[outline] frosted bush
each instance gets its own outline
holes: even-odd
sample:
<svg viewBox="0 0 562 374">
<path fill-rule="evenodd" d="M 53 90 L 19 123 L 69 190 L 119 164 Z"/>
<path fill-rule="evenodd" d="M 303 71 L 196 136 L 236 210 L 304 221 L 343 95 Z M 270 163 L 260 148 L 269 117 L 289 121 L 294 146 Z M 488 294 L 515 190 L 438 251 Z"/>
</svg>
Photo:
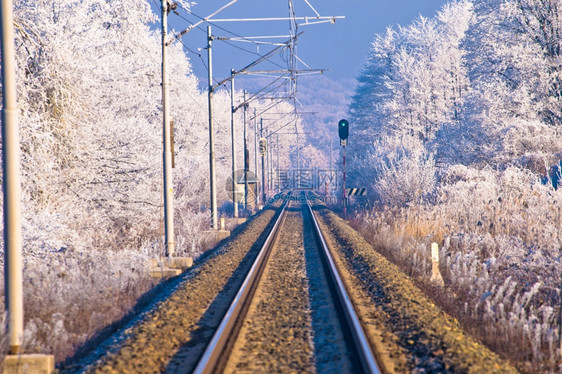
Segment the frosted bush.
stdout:
<svg viewBox="0 0 562 374">
<path fill-rule="evenodd" d="M 54 353 L 58 361 L 72 353 L 77 346 L 83 343 L 97 331 L 124 315 L 134 304 L 137 298 L 154 284 L 148 276 L 148 260 L 156 254 L 147 244 L 141 251 L 81 250 L 64 249 L 57 252 L 43 252 L 25 256 L 24 261 L 24 307 L 26 319 L 24 335 L 24 350 L 30 352 Z"/>
<path fill-rule="evenodd" d="M 391 148 L 388 152 L 383 152 L 381 161 L 376 165 L 376 180 L 373 187 L 383 204 L 391 206 L 400 206 L 415 202 L 429 195 L 433 192 L 435 184 L 435 176 L 436 170 L 433 155 L 429 153 L 421 146 L 414 144 L 414 146 L 400 146 L 395 148 Z"/>
<path fill-rule="evenodd" d="M 402 266 L 406 272 L 420 279 L 429 279 L 430 259 L 428 248 L 433 240 L 441 244 L 442 268 L 447 287 L 461 300 L 455 303 L 459 318 L 468 322 L 470 326 L 482 326 L 475 333 L 489 345 L 526 363 L 531 371 L 542 370 L 555 364 L 557 357 L 557 350 L 559 317 L 557 311 L 560 305 L 559 280 L 562 269 L 560 262 L 560 211 L 558 202 L 562 201 L 562 190 L 541 183 L 537 175 L 528 170 L 512 166 L 498 172 L 489 168 L 479 169 L 454 164 L 441 172 L 435 200 L 432 204 L 424 202 L 401 208 L 366 213 L 363 219 L 365 227 L 382 251 Z"/>
</svg>

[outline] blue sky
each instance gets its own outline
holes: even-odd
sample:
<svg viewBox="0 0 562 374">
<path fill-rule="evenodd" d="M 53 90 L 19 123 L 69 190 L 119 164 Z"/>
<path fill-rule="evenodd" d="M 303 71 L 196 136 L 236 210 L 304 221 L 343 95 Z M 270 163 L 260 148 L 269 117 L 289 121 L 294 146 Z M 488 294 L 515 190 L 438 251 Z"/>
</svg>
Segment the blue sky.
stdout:
<svg viewBox="0 0 562 374">
<path fill-rule="evenodd" d="M 322 16 L 346 16 L 334 24 L 324 24 L 302 27 L 298 30 L 304 31 L 298 42 L 298 56 L 312 68 L 327 68 L 326 76 L 332 80 L 345 81 L 355 78 L 360 72 L 375 34 L 383 32 L 390 25 L 406 25 L 421 14 L 431 18 L 446 1 L 438 0 L 308 0 Z M 239 69 L 255 59 L 256 45 L 245 43 L 234 43 L 238 48 L 223 42 L 214 42 L 214 74 L 218 80 L 230 75 L 230 68 Z M 241 0 L 214 18 L 284 17 L 288 15 L 288 2 L 284 0 Z M 288 21 L 272 22 L 218 23 L 213 28 L 213 35 L 232 36 L 226 30 L 242 36 L 275 35 L 288 34 Z M 195 52 L 206 45 L 204 27 L 200 30 L 193 30 L 181 39 L 185 46 Z M 224 0 L 204 0 L 192 7 L 192 12 L 203 18 L 230 1 Z M 169 19 L 170 26 L 177 30 L 185 29 L 189 24 L 188 20 L 198 20 L 179 9 L 180 17 L 171 13 Z M 202 83 L 206 82 L 206 66 L 198 56 L 188 52 L 192 60 L 194 71 L 200 78 Z M 297 16 L 310 16 L 315 15 L 304 0 L 294 0 Z M 208 59 L 203 49 L 203 60 Z M 259 53 L 264 53 L 267 49 L 263 47 Z M 245 49 L 251 52 L 243 52 L 239 48 Z M 222 31 L 218 26 L 227 29 Z M 153 0 L 154 4 L 161 2 Z"/>
</svg>

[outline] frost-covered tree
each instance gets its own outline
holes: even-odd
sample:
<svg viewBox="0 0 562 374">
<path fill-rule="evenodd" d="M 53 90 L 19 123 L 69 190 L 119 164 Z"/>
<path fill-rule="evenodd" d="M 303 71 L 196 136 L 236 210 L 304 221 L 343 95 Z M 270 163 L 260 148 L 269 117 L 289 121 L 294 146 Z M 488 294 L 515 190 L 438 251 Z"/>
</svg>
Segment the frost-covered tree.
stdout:
<svg viewBox="0 0 562 374">
<path fill-rule="evenodd" d="M 109 1 L 99 0 L 54 1 L 23 0 L 16 3 L 16 38 L 20 111 L 21 111 L 25 212 L 26 220 L 41 222 L 43 216 L 53 225 L 61 225 L 54 236 L 60 237 L 78 235 L 83 238 L 65 245 L 97 246 L 114 237 L 123 238 L 123 246 L 132 244 L 131 238 L 156 230 L 161 204 L 161 136 L 160 35 L 150 28 L 156 17 L 145 0 Z M 204 131 L 200 131 L 206 108 L 197 87 L 197 80 L 191 73 L 191 66 L 178 45 L 170 47 L 171 104 L 176 130 L 176 148 L 182 169 L 175 179 L 183 181 L 187 175 L 195 178 L 205 155 L 187 151 L 187 141 L 204 143 Z M 35 224 L 30 222 L 27 232 L 32 237 Z M 35 245 L 60 246 L 57 241 Z"/>
<path fill-rule="evenodd" d="M 480 56 L 481 65 L 473 65 L 473 75 L 477 78 L 491 78 L 508 86 L 511 91 L 522 91 L 512 98 L 504 97 L 515 106 L 515 114 L 522 116 L 537 115 L 551 125 L 560 125 L 562 118 L 560 106 L 561 96 L 561 43 L 560 39 L 562 26 L 560 1 L 556 0 L 505 0 L 499 2 L 475 1 L 479 16 L 479 21 L 471 32 L 476 38 L 477 43 L 468 44 L 468 48 L 473 51 L 472 55 L 476 58 Z"/>
<path fill-rule="evenodd" d="M 483 128 L 486 136 L 480 138 L 482 147 L 492 150 L 499 156 L 496 161 L 503 163 L 513 161 L 522 162 L 535 171 L 542 171 L 533 164 L 551 163 L 555 161 L 549 156 L 557 153 L 559 148 L 553 140 L 557 130 L 551 127 L 560 125 L 561 112 L 560 105 L 560 58 L 559 53 L 560 1 L 497 0 L 493 1 L 475 1 L 476 20 L 468 31 L 464 46 L 467 51 L 467 64 L 470 68 L 470 76 L 473 93 L 466 104 L 471 112 L 469 120 L 472 126 Z M 529 163 L 531 158 L 536 160 Z"/>
<path fill-rule="evenodd" d="M 465 98 L 470 89 L 461 43 L 473 17 L 472 4 L 468 1 L 457 1 L 444 6 L 434 19 L 421 17 L 409 26 L 390 29 L 383 35 L 377 35 L 373 43 L 368 62 L 358 80 L 359 84 L 350 106 L 351 118 L 356 135 L 350 139 L 351 162 L 355 168 L 350 174 L 351 179 L 363 180 L 371 178 L 371 182 L 377 172 L 368 155 L 386 146 L 380 139 L 409 136 L 419 139 L 428 147 L 438 142 L 436 137 L 443 127 L 458 129 L 463 113 Z M 393 146 L 389 145 L 390 152 L 394 152 Z"/>
</svg>

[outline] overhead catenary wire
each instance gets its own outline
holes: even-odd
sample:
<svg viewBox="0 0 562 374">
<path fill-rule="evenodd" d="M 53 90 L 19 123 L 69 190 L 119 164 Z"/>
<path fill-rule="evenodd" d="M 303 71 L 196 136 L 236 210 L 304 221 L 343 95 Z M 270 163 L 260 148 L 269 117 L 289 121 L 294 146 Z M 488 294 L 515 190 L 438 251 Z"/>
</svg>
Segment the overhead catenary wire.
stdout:
<svg viewBox="0 0 562 374">
<path fill-rule="evenodd" d="M 206 18 L 202 17 L 180 4 L 177 5 L 187 13 L 201 20 L 194 24 L 185 17 L 175 10 L 173 11 L 176 15 L 195 26 L 186 30 L 190 30 L 196 28 L 203 32 L 199 24 L 203 22 L 206 22 L 229 34 L 234 35 L 235 39 L 230 39 L 218 37 L 216 39 L 232 47 L 250 54 L 256 55 L 263 59 L 265 55 L 243 48 L 232 43 L 228 40 L 241 41 L 254 44 L 259 47 L 264 42 L 256 41 L 254 37 L 244 37 L 226 28 L 219 25 L 210 18 L 222 10 L 234 3 L 234 0 Z M 285 77 L 291 94 L 288 99 L 295 99 L 297 88 L 297 75 L 293 70 L 296 68 L 298 60 L 308 68 L 310 68 L 305 62 L 296 55 L 296 38 L 298 31 L 298 25 L 295 11 L 293 1 L 289 0 L 289 8 L 291 29 L 290 33 L 293 38 L 288 42 L 287 51 L 288 57 L 284 59 L 281 53 L 281 57 L 287 64 L 288 69 L 291 73 L 289 77 Z M 179 39 L 187 50 L 195 54 L 192 50 L 185 45 L 180 37 L 186 33 L 181 33 L 174 36 L 177 39 Z M 318 12 L 314 8 L 307 0 L 307 5 L 319 16 Z M 281 68 L 281 65 L 273 61 L 269 60 L 268 62 Z M 206 69 L 208 69 L 203 60 L 200 53 L 196 53 L 202 61 Z M 297 104 L 295 101 L 295 108 Z M 224 82 L 228 81 L 227 78 Z"/>
<path fill-rule="evenodd" d="M 237 37 L 246 40 L 250 42 L 255 42 L 230 30 L 217 24 L 211 20 L 209 20 L 198 15 L 192 12 L 191 10 L 187 9 L 180 4 L 178 4 L 180 8 L 197 18 L 219 29 Z"/>
<path fill-rule="evenodd" d="M 181 90 L 182 95 L 186 94 L 191 100 L 191 102 L 195 103 L 199 108 L 203 110 L 207 110 L 207 109 L 204 105 L 200 103 L 198 99 L 191 95 L 189 91 L 185 90 Z M 208 71 L 208 69 L 207 65 L 201 55 L 200 53 L 199 56 L 206 70 Z M 161 63 L 160 62 L 160 61 L 155 59 L 151 54 L 148 54 L 148 57 L 155 62 Z M 167 72 L 166 74 L 170 79 L 173 78 L 170 73 L 171 72 Z M 157 1 L 158 0 L 152 0 L 155 5 L 158 6 Z M 172 82 L 174 81 L 170 80 L 170 84 L 174 83 Z M 214 114 L 212 118 L 215 118 Z"/>
<path fill-rule="evenodd" d="M 284 78 L 285 79 L 290 78 L 286 75 L 281 75 L 275 79 L 255 94 L 250 97 L 250 99 L 246 101 L 247 103 L 258 100 L 262 97 L 273 92 L 274 92 L 285 84 L 284 82 L 268 90 L 268 88 L 272 86 L 279 80 Z M 267 59 L 269 53 L 264 55 L 242 48 L 231 43 L 226 40 L 221 40 L 221 38 L 216 38 L 216 40 L 219 40 L 233 47 L 241 50 L 255 55 L 260 56 L 260 59 Z M 180 42 L 183 47 L 192 53 L 197 55 L 201 60 L 206 70 L 208 71 L 208 67 L 205 63 L 200 52 L 195 52 L 184 43 L 181 39 Z M 218 26 L 218 28 L 227 32 L 241 39 L 255 44 L 259 44 L 259 43 L 247 38 L 242 37 L 235 33 L 230 31 L 223 27 Z M 174 11 L 175 14 L 179 16 L 186 21 L 190 22 L 188 19 L 180 15 L 178 12 Z M 283 66 L 272 61 L 267 61 L 281 68 L 283 68 Z M 213 80 L 218 86 L 222 82 L 217 82 L 215 78 Z M 193 13 L 189 12 L 191 14 L 201 19 L 202 18 Z M 197 26 L 196 28 L 202 31 L 200 27 Z M 292 43 L 290 41 L 284 44 Z"/>
<path fill-rule="evenodd" d="M 227 28 L 216 25 L 210 21 L 204 21 L 230 34 L 243 41 L 254 44 L 259 47 L 261 43 L 246 37 L 241 36 L 238 34 L 227 29 Z M 254 51 L 241 47 L 222 38 L 218 37 L 214 40 L 220 41 L 228 45 L 233 48 L 235 48 L 247 53 L 261 57 L 265 56 Z M 173 12 L 185 21 L 189 23 L 194 24 L 190 20 L 180 14 L 176 11 Z M 192 12 L 187 10 L 180 5 L 179 6 L 190 14 L 202 20 L 205 19 L 201 17 Z M 194 29 L 197 29 L 202 32 L 206 33 L 206 30 L 199 26 L 194 27 Z M 282 66 L 274 61 L 267 61 L 276 66 L 281 68 Z M 175 38 L 178 40 L 184 45 L 185 45 L 181 39 L 182 38 Z"/>
<path fill-rule="evenodd" d="M 194 28 L 204 32 L 199 25 L 204 22 L 235 37 L 235 38 L 218 37 L 210 35 L 210 25 L 208 29 L 209 50 L 212 40 L 220 41 L 231 47 L 252 55 L 260 57 L 241 71 L 247 70 L 260 63 L 265 62 L 283 69 L 282 65 L 271 59 L 279 48 L 279 57 L 287 66 L 288 74 L 279 75 L 271 82 L 254 94 L 241 105 L 245 106 L 254 101 L 260 100 L 283 87 L 287 87 L 289 93 L 288 97 L 279 98 L 278 102 L 268 108 L 264 112 L 284 101 L 293 100 L 293 110 L 289 112 L 295 115 L 295 126 L 299 117 L 297 106 L 302 104 L 296 99 L 297 89 L 297 80 L 298 74 L 296 70 L 299 61 L 309 69 L 311 68 L 296 55 L 297 43 L 297 38 L 300 34 L 296 15 L 293 0 L 289 0 L 290 39 L 282 44 L 262 41 L 255 37 L 245 37 L 217 24 L 212 17 L 239 0 L 233 0 L 210 15 L 203 18 L 181 4 L 176 4 L 181 9 L 192 16 L 200 20 L 194 23 L 174 9 L 174 14 L 191 24 L 188 28 L 180 33 L 175 33 L 172 40 L 163 42 L 168 45 L 177 39 L 187 51 L 199 57 L 212 80 L 210 91 L 233 79 L 235 75 L 234 69 L 230 77 L 219 82 L 211 76 L 211 66 L 206 65 L 200 52 L 195 52 L 185 44 L 181 37 Z M 264 54 L 259 53 L 259 45 L 274 45 L 278 47 Z M 257 52 L 247 49 L 235 44 L 237 42 L 251 43 L 256 46 Z M 307 0 L 307 5 L 316 13 L 317 19 L 321 18 L 319 14 Z M 215 116 L 210 112 L 210 118 Z M 209 65 L 211 56 L 209 53 Z M 215 20 L 221 22 L 226 20 Z"/>
</svg>

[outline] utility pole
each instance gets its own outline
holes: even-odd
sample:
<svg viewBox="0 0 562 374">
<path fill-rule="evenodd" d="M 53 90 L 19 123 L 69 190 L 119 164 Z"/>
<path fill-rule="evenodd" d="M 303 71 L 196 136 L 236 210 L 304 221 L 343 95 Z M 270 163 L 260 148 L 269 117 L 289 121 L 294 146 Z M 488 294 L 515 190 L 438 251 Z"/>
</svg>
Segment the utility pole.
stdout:
<svg viewBox="0 0 562 374">
<path fill-rule="evenodd" d="M 166 256 L 170 257 L 174 255 L 175 251 L 174 225 L 173 218 L 173 188 L 172 165 L 171 142 L 171 134 L 169 108 L 169 78 L 167 70 L 167 45 L 166 47 L 167 30 L 168 0 L 162 0 L 162 94 L 163 116 L 163 177 L 164 181 L 163 185 L 164 199 L 165 240 L 166 244 Z"/>
<path fill-rule="evenodd" d="M 13 19 L 13 5 L 11 0 L 1 1 L 1 21 L 2 43 L 1 47 L 2 75 L 2 94 L 3 98 L 2 121 L 3 192 L 5 262 L 4 269 L 5 291 L 5 306 L 7 315 L 9 354 L 20 354 L 23 337 L 23 282 L 22 259 L 21 208 L 20 155 L 20 146 L 15 74 L 15 61 Z"/>
<path fill-rule="evenodd" d="M 330 189 L 332 188 L 331 185 L 333 181 L 333 171 L 332 154 L 333 140 L 330 140 L 330 154 L 329 161 L 330 159 L 329 175 L 330 175 L 329 179 L 329 183 Z M 330 195 L 331 197 L 331 192 Z"/>
<path fill-rule="evenodd" d="M 269 126 L 266 130 L 266 139 L 268 139 L 267 156 L 267 171 L 268 195 L 272 190 L 272 143 L 270 139 L 269 140 L 270 134 L 270 129 Z"/>
<path fill-rule="evenodd" d="M 261 177 L 262 181 L 262 204 L 265 205 L 266 201 L 266 184 L 265 177 L 265 152 L 261 154 L 261 159 L 262 173 Z M 260 118 L 260 139 L 263 138 L 263 119 Z"/>
<path fill-rule="evenodd" d="M 232 195 L 234 211 L 234 217 L 237 218 L 239 217 L 237 196 L 236 195 L 236 187 L 237 183 L 236 178 L 236 170 L 237 172 L 236 163 L 236 157 L 235 134 L 235 124 L 234 113 L 235 115 L 234 98 L 235 93 L 234 86 L 234 78 L 235 70 L 231 68 L 231 132 L 231 136 L 232 158 Z"/>
<path fill-rule="evenodd" d="M 213 38 L 211 32 L 211 26 L 207 26 L 207 39 L 208 43 L 207 47 L 208 53 L 208 103 L 209 125 L 209 147 L 210 169 L 210 192 L 211 214 L 211 228 L 216 230 L 218 227 L 217 204 L 216 197 L 215 172 L 214 134 L 213 119 L 213 95 L 214 87 L 213 89 L 212 60 L 212 42 Z"/>
<path fill-rule="evenodd" d="M 275 186 L 274 169 L 275 171 L 274 164 L 274 155 L 273 142 L 273 138 L 271 132 L 268 128 L 268 139 L 270 136 L 271 140 L 271 149 L 269 154 L 270 156 L 270 190 L 272 194 L 275 192 Z"/>
<path fill-rule="evenodd" d="M 246 115 L 247 111 L 246 94 L 246 89 L 243 92 L 244 108 L 243 106 L 244 138 L 244 145 L 243 143 L 244 151 L 244 207 L 247 212 L 248 206 L 248 182 L 247 175 L 249 167 L 249 151 L 247 147 L 247 119 Z"/>
<path fill-rule="evenodd" d="M 297 163 L 296 168 L 298 174 L 299 172 L 299 163 L 300 165 L 299 158 L 299 136 L 298 131 L 296 135 L 297 137 L 296 141 L 297 145 L 296 147 L 297 155 Z"/>
<path fill-rule="evenodd" d="M 270 164 L 270 176 L 271 182 L 270 182 L 272 194 L 275 192 L 275 181 L 274 176 L 275 172 L 274 163 L 274 157 L 273 140 L 272 135 L 269 131 L 268 133 L 270 133 L 272 147 L 271 148 L 270 155 L 271 159 Z"/>
<path fill-rule="evenodd" d="M 279 148 L 279 134 L 275 134 L 277 135 L 277 145 L 276 143 L 277 149 L 277 185 L 278 187 L 277 192 L 279 193 L 281 192 L 280 187 L 280 167 Z"/>
<path fill-rule="evenodd" d="M 260 195 L 258 187 L 258 167 L 257 146 L 257 125 L 256 108 L 254 108 L 254 155 L 255 153 L 254 162 L 254 170 L 256 177 L 256 204 L 259 204 L 259 197 Z"/>
</svg>

